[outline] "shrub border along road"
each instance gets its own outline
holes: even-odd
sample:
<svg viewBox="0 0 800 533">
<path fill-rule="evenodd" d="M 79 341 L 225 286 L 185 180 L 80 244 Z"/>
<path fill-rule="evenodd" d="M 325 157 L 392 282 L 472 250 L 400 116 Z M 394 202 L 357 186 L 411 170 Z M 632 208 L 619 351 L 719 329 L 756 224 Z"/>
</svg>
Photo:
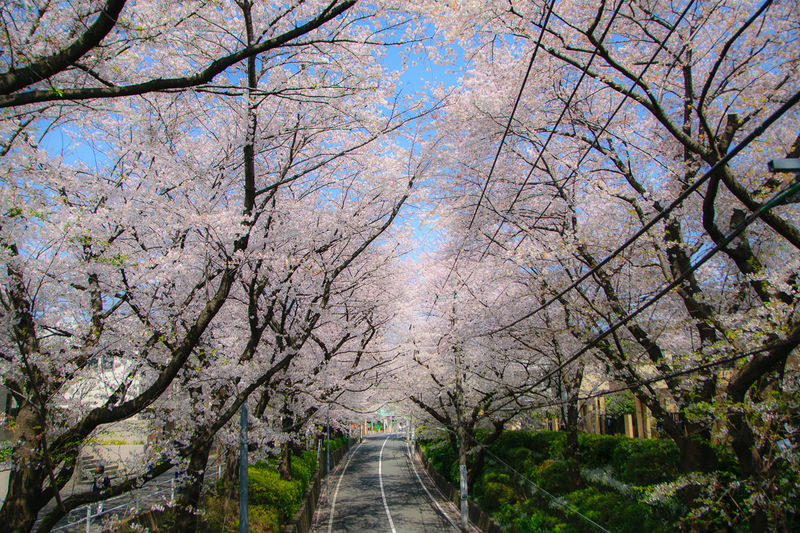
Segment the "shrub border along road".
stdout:
<svg viewBox="0 0 800 533">
<path fill-rule="evenodd" d="M 416 453 L 418 454 L 427 473 L 437 487 L 456 507 L 460 506 L 460 489 L 441 475 L 436 470 L 432 465 L 420 446 L 419 442 L 415 442 L 414 448 Z M 486 513 L 475 504 L 472 500 L 468 500 L 469 520 L 483 533 L 503 533 L 504 530 Z"/>
</svg>

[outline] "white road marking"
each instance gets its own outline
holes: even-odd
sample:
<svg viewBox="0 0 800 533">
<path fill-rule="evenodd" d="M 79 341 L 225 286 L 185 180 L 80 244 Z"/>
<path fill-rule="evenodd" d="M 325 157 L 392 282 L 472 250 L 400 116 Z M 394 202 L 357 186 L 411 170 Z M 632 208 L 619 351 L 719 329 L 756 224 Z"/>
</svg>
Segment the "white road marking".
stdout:
<svg viewBox="0 0 800 533">
<path fill-rule="evenodd" d="M 410 447 L 408 440 L 406 443 L 409 455 L 408 454 L 408 459 L 412 467 L 414 473 L 420 484 L 430 499 L 444 518 L 458 531 L 462 531 L 461 528 L 450 519 L 430 492 L 422 480 L 415 466 L 413 456 L 413 451 Z"/>
<path fill-rule="evenodd" d="M 387 436 L 382 445 L 379 456 L 379 466 L 378 471 L 380 488 L 384 507 L 387 515 L 391 533 L 396 533 L 396 531 L 388 506 L 385 494 L 384 486 L 382 476 L 382 458 L 383 450 L 390 437 Z"/>
<path fill-rule="evenodd" d="M 355 455 L 358 448 L 362 445 L 364 441 L 362 440 L 351 453 L 342 469 L 331 500 L 331 506 L 329 519 L 328 526 L 328 533 L 331 533 L 333 524 L 335 506 L 336 500 L 341 483 L 345 473 L 352 459 Z"/>
</svg>

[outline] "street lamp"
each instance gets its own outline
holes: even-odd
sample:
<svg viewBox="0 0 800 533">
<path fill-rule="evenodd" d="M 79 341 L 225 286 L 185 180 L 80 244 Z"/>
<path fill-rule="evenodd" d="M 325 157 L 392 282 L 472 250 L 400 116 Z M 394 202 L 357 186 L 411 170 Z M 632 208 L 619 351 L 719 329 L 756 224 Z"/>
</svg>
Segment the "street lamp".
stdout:
<svg viewBox="0 0 800 533">
<path fill-rule="evenodd" d="M 800 159 L 796 158 L 784 158 L 780 159 L 774 159 L 768 162 L 768 168 L 771 173 L 795 173 L 794 184 L 786 191 L 777 198 L 776 205 L 794 203 L 800 203 Z"/>
</svg>

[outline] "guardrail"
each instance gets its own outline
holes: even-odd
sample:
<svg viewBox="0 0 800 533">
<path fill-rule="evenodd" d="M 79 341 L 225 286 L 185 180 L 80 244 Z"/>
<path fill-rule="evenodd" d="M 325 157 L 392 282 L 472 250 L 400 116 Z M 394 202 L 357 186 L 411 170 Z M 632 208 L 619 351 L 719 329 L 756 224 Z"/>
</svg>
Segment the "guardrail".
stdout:
<svg viewBox="0 0 800 533">
<path fill-rule="evenodd" d="M 97 523 L 104 517 L 133 514 L 139 511 L 145 501 L 150 508 L 159 504 L 170 504 L 174 502 L 177 488 L 176 483 L 176 477 L 172 471 L 170 479 L 156 479 L 142 488 L 95 503 L 88 504 L 76 508 L 69 512 L 67 518 L 67 523 L 55 527 L 50 531 L 75 531 L 77 526 L 85 523 L 85 532 L 90 533 L 93 522 Z M 210 484 L 220 476 L 220 469 L 218 465 L 208 472 L 204 479 L 204 484 Z M 73 521 L 69 518 L 81 516 Z"/>
</svg>

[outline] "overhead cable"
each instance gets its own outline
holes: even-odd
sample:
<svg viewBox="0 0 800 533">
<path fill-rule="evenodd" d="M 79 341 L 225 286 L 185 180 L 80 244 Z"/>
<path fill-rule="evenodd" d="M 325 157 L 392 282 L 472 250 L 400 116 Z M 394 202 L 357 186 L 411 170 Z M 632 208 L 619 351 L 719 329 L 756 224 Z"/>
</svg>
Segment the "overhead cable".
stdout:
<svg viewBox="0 0 800 533">
<path fill-rule="evenodd" d="M 512 210 L 531 178 L 563 118 L 567 112 L 580 86 L 587 75 L 588 71 L 597 55 L 598 51 L 595 47 L 585 67 L 581 69 L 581 74 L 563 107 L 553 127 L 548 131 L 548 135 L 543 145 L 538 151 L 537 156 L 533 163 L 521 186 L 520 186 L 506 211 L 510 218 Z M 639 77 L 640 79 L 652 63 L 686 12 L 685 11 L 664 40 L 660 41 L 658 48 L 646 65 Z M 622 0 L 617 6 L 599 40 L 601 42 L 605 39 L 624 2 Z M 479 260 L 483 260 L 492 244 L 503 227 L 506 217 L 503 216 L 494 234 Z M 577 169 L 590 150 L 587 150 L 576 165 Z M 616 112 L 611 116 L 603 129 L 612 121 Z M 627 98 L 627 94 L 616 110 L 618 111 Z M 574 169 L 566 179 L 571 179 L 575 172 Z"/>
<path fill-rule="evenodd" d="M 684 281 L 687 277 L 698 269 L 726 246 L 764 213 L 800 190 L 800 182 L 794 182 L 776 195 L 769 201 L 747 217 L 712 247 L 698 260 L 641 306 L 620 319 L 605 330 L 598 334 L 582 348 L 578 350 L 555 368 L 540 378 L 528 387 L 533 388 L 547 380 L 562 369 L 599 344 L 605 337 L 614 332 L 654 304 Z"/>
<path fill-rule="evenodd" d="M 679 206 L 701 186 L 752 142 L 761 135 L 772 125 L 800 101 L 800 92 L 799 90 L 746 136 L 724 156 L 666 207 L 659 212 L 648 222 L 605 258 L 592 268 L 579 277 L 567 287 L 532 311 L 506 325 L 481 335 L 482 336 L 492 335 L 508 329 L 533 316 L 549 306 L 596 273 L 651 229 Z M 756 212 L 761 213 L 764 206 Z"/>
<path fill-rule="evenodd" d="M 551 0 L 540 24 L 541 28 L 540 32 L 525 74 L 512 109 L 509 119 L 493 160 L 491 167 L 468 226 L 468 230 L 472 228 L 478 212 L 487 190 L 504 144 L 511 127 L 518 105 L 520 101 L 536 58 L 556 0 Z M 457 265 L 464 246 L 460 246 L 456 253 L 454 260 L 442 285 L 444 288 Z M 430 317 L 431 309 L 428 314 Z"/>
<path fill-rule="evenodd" d="M 761 347 L 739 354 L 721 358 L 688 368 L 664 373 L 645 379 L 640 379 L 622 386 L 609 389 L 578 397 L 576 401 L 584 401 L 619 392 L 632 391 L 640 387 L 671 379 L 704 371 L 720 366 L 726 365 L 757 354 L 781 348 L 793 346 L 800 342 L 800 338 L 795 337 Z M 533 409 L 539 409 L 567 404 L 570 400 L 558 399 L 531 407 Z"/>
<path fill-rule="evenodd" d="M 557 497 L 535 483 L 522 473 L 515 469 L 492 452 L 488 446 L 473 440 L 474 444 L 482 448 L 498 462 L 511 472 L 531 485 L 539 492 L 546 496 L 552 501 L 555 506 L 561 507 L 568 512 L 577 516 L 599 531 L 606 533 L 612 533 L 607 529 L 599 524 L 570 505 L 562 498 Z"/>
<path fill-rule="evenodd" d="M 547 11 L 543 17 L 543 21 L 537 41 L 532 54 L 524 77 L 510 115 L 504 132 L 498 147 L 493 161 L 476 206 L 468 226 L 468 230 L 472 228 L 483 199 L 484 198 L 493 174 L 502 149 L 511 127 L 515 113 L 519 104 L 536 58 L 553 8 L 556 0 L 552 0 L 548 6 Z"/>
<path fill-rule="evenodd" d="M 472 228 L 479 209 L 487 191 L 489 183 L 493 174 L 504 143 L 509 131 L 518 105 L 538 51 L 541 46 L 542 39 L 556 0 L 552 0 L 545 15 L 535 47 L 511 114 L 488 175 L 471 218 L 467 231 Z M 582 70 L 581 75 L 562 110 L 553 129 L 554 131 L 560 123 L 577 91 L 586 76 L 586 71 Z M 552 136 L 552 130 L 542 149 L 538 152 L 537 158 L 512 204 L 511 209 L 526 185 Z M 621 0 L 616 6 L 601 36 L 600 41 L 605 39 L 625 0 Z M 457 265 L 464 247 L 460 246 L 454 260 L 442 286 L 446 285 Z M 483 260 L 492 242 L 496 237 L 503 225 L 502 220 L 490 243 L 481 255 L 479 262 Z M 593 50 L 587 65 L 587 70 L 597 55 L 597 50 Z"/>
</svg>

